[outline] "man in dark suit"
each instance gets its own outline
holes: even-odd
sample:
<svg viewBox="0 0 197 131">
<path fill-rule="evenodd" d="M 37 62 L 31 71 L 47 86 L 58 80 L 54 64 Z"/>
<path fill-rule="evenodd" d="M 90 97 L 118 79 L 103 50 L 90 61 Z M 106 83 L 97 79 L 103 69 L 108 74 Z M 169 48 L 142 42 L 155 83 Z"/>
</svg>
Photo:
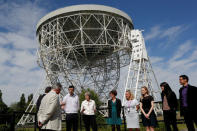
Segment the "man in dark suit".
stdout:
<svg viewBox="0 0 197 131">
<path fill-rule="evenodd" d="M 51 91 L 52 87 L 48 86 L 47 88 L 46 86 L 45 93 L 41 95 L 40 95 L 36 103 L 36 107 L 37 111 L 38 112 L 41 102 L 44 96 Z"/>
<path fill-rule="evenodd" d="M 188 131 L 195 131 L 194 124 L 195 123 L 197 127 L 197 103 L 196 105 L 197 99 L 197 87 L 192 86 L 188 84 L 189 79 L 188 76 L 184 75 L 182 75 L 179 77 L 179 81 L 182 86 L 179 91 L 180 95 L 180 106 L 181 116 L 184 116 L 184 119 L 188 129 Z"/>
</svg>

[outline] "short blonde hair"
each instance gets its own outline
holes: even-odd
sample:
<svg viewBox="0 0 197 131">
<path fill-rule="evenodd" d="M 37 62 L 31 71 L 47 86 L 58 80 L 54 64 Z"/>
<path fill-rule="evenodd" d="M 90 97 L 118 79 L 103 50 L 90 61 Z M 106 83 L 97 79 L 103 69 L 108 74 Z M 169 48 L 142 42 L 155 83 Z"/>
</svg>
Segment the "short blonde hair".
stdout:
<svg viewBox="0 0 197 131">
<path fill-rule="evenodd" d="M 134 97 L 133 93 L 129 90 L 125 91 L 128 92 L 130 95 L 130 100 L 133 100 L 134 98 Z"/>
</svg>

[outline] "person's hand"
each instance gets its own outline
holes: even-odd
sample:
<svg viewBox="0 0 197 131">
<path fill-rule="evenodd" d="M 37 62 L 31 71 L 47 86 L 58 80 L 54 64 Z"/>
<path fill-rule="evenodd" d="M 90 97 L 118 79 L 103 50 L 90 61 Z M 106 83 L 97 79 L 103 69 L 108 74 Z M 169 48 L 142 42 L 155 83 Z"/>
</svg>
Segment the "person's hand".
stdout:
<svg viewBox="0 0 197 131">
<path fill-rule="evenodd" d="M 83 112 L 86 110 L 83 108 L 80 113 L 83 114 Z"/>
<path fill-rule="evenodd" d="M 138 111 L 140 108 L 138 104 L 136 107 L 136 111 Z"/>
<path fill-rule="evenodd" d="M 61 109 L 64 110 L 64 106 L 61 106 Z"/>
<path fill-rule="evenodd" d="M 145 114 L 145 116 L 148 120 L 149 119 L 149 115 L 147 114 Z"/>
<path fill-rule="evenodd" d="M 41 122 L 39 120 L 38 122 L 38 126 L 41 127 L 43 126 Z"/>
<path fill-rule="evenodd" d="M 94 109 L 95 114 L 96 113 L 96 109 Z"/>
<path fill-rule="evenodd" d="M 62 100 L 60 103 L 61 106 L 65 105 Z"/>
</svg>

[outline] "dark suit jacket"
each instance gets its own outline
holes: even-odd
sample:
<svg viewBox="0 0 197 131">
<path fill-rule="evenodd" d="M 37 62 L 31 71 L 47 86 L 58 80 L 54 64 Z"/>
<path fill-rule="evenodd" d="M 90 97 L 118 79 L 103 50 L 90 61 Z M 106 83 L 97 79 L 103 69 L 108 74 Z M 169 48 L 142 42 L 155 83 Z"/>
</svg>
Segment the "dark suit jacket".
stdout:
<svg viewBox="0 0 197 131">
<path fill-rule="evenodd" d="M 167 95 L 169 96 L 166 96 L 168 103 L 169 106 L 171 110 L 176 111 L 178 106 L 178 103 L 176 95 L 173 91 L 169 94 Z M 163 104 L 164 94 L 162 91 L 161 96 L 162 100 L 162 104 Z"/>
<path fill-rule="evenodd" d="M 121 101 L 121 100 L 117 98 L 116 99 L 116 105 L 117 113 L 117 117 L 120 117 L 121 111 L 121 106 L 122 108 Z M 112 104 L 111 106 L 112 100 L 109 100 L 108 103 L 108 111 L 109 109 L 108 113 L 108 117 L 112 117 Z"/>
<path fill-rule="evenodd" d="M 40 95 L 36 103 L 36 111 L 38 112 L 41 102 L 43 98 L 46 94 L 42 94 L 44 95 Z"/>
<path fill-rule="evenodd" d="M 196 115 L 197 113 L 197 87 L 196 87 L 189 85 L 188 84 L 187 97 L 187 101 L 189 112 L 190 110 L 192 114 Z M 181 87 L 179 91 L 180 97 L 180 107 L 181 115 L 183 115 L 183 108 L 182 95 L 182 91 L 184 87 Z"/>
</svg>

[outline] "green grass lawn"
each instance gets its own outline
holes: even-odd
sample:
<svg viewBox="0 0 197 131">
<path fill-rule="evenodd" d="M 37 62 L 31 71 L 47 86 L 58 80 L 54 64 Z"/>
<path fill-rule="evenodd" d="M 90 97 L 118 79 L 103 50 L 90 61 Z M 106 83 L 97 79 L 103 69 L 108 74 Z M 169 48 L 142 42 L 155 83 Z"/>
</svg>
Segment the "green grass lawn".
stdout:
<svg viewBox="0 0 197 131">
<path fill-rule="evenodd" d="M 104 125 L 106 126 L 99 126 L 99 127 L 98 131 L 111 131 L 111 127 L 108 125 Z M 154 130 L 157 131 L 164 131 L 165 130 L 164 123 L 162 122 L 157 123 L 160 125 Z M 34 131 L 34 128 L 32 127 L 28 127 L 30 128 L 17 128 L 16 131 Z M 178 124 L 178 128 L 179 130 L 183 130 L 186 129 L 186 125 L 184 124 Z M 141 129 L 140 127 L 140 131 L 145 131 L 145 129 L 140 123 Z M 63 129 L 62 130 L 66 131 L 65 124 L 63 124 Z M 122 131 L 124 131 L 124 125 L 121 126 Z M 82 127 L 82 131 L 85 131 L 84 127 L 83 129 Z M 80 131 L 80 129 L 78 130 Z"/>
<path fill-rule="evenodd" d="M 105 124 L 105 119 L 101 119 L 99 123 L 97 123 L 98 125 L 98 131 L 111 131 L 111 126 L 107 125 L 102 125 L 102 126 L 100 125 L 99 127 L 99 124 Z M 158 122 L 158 127 L 154 130 L 157 131 L 164 131 L 165 129 L 164 122 Z M 16 131 L 34 131 L 33 125 L 28 127 L 22 128 L 17 128 Z M 187 129 L 185 124 L 177 124 L 179 130 L 182 130 Z M 65 122 L 62 122 L 62 130 L 65 131 L 66 131 L 66 130 L 65 126 L 66 128 Z M 140 125 L 140 131 L 145 131 L 145 129 L 142 125 L 141 123 Z M 182 119 L 182 116 L 181 118 L 179 113 L 177 113 L 177 119 Z M 163 120 L 163 117 L 161 116 L 156 118 L 158 119 L 156 120 Z M 122 131 L 124 131 L 124 125 L 121 125 L 121 127 Z M 79 129 L 79 131 L 86 131 L 85 130 L 83 126 L 82 130 Z M 100 120 L 96 121 L 98 122 Z"/>
</svg>

